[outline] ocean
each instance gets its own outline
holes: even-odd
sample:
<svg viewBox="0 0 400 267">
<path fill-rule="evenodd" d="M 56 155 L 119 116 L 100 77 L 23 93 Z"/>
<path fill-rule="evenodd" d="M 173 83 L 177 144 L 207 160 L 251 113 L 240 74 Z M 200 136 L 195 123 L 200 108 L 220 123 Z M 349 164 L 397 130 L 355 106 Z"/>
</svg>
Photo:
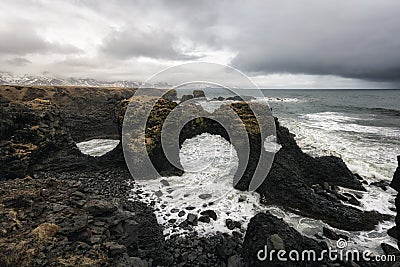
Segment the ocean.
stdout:
<svg viewBox="0 0 400 267">
<path fill-rule="evenodd" d="M 332 155 L 342 158 L 349 168 L 363 177 L 370 183 L 383 180 L 390 182 L 397 165 L 396 155 L 400 155 L 400 90 L 279 90 L 263 90 L 262 91 L 274 114 L 284 126 L 296 135 L 295 139 L 303 150 L 313 156 Z M 184 142 L 180 154 L 182 164 L 186 172 L 182 177 L 164 177 L 153 181 L 138 182 L 135 186 L 146 192 L 153 192 L 157 194 L 138 198 L 138 194 L 132 194 L 132 198 L 155 204 L 158 221 L 165 226 L 164 233 L 167 239 L 170 234 L 184 234 L 188 232 L 174 227 L 187 217 L 180 217 L 172 210 L 190 207 L 199 213 L 210 200 L 204 197 L 210 195 L 214 204 L 211 208 L 218 214 L 218 220 L 210 223 L 200 223 L 195 228 L 198 233 L 206 235 L 217 232 L 230 232 L 225 226 L 225 219 L 229 218 L 242 222 L 242 231 L 245 231 L 249 219 L 259 212 L 267 210 L 280 217 L 304 235 L 314 238 L 314 234 L 321 234 L 322 228 L 328 226 L 322 221 L 299 216 L 276 207 L 267 207 L 259 204 L 259 194 L 239 191 L 232 188 L 232 179 L 238 164 L 236 151 L 223 137 L 203 134 Z M 386 231 L 394 225 L 394 220 L 381 223 L 375 230 L 357 232 L 335 231 L 350 236 L 349 247 L 360 249 L 368 249 L 376 253 L 382 253 L 379 243 L 384 242 L 395 245 L 396 241 L 388 236 Z M 393 209 L 396 192 L 390 188 L 386 191 L 376 186 L 368 186 L 361 200 L 363 210 L 374 210 L 395 216 Z M 111 143 L 99 140 L 88 144 L 80 144 L 84 152 L 95 151 L 95 156 L 99 155 L 99 147 L 104 147 L 104 151 L 109 150 Z M 201 105 L 207 109 L 214 109 L 227 101 L 201 101 Z M 207 89 L 206 95 L 209 99 L 224 94 L 221 90 Z M 255 95 L 251 90 L 241 90 L 242 95 Z M 162 179 L 168 180 L 168 186 L 163 186 Z M 342 189 L 343 193 L 352 190 Z M 179 95 L 186 93 L 178 91 Z"/>
<path fill-rule="evenodd" d="M 397 166 L 396 156 L 400 154 L 400 90 L 262 90 L 273 110 L 274 115 L 278 117 L 284 126 L 288 127 L 296 135 L 296 139 L 304 151 L 313 155 L 334 155 L 342 158 L 352 170 L 367 178 L 390 180 Z"/>
</svg>

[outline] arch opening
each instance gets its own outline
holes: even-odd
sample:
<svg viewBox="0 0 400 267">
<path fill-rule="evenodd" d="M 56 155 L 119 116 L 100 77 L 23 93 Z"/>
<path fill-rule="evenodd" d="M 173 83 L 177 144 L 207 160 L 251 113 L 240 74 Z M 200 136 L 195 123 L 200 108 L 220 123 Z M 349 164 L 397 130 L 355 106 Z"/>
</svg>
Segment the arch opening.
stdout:
<svg viewBox="0 0 400 267">
<path fill-rule="evenodd" d="M 81 153 L 94 157 L 100 157 L 112 151 L 119 145 L 120 141 L 121 140 L 109 139 L 92 139 L 85 141 L 77 143 L 76 144 L 76 145 L 81 152 Z"/>
</svg>

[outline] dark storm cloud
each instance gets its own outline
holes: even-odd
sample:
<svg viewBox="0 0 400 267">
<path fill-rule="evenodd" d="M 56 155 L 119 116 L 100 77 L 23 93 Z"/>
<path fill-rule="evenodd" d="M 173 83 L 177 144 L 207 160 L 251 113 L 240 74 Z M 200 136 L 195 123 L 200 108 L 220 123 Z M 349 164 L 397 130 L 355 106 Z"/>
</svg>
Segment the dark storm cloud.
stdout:
<svg viewBox="0 0 400 267">
<path fill-rule="evenodd" d="M 243 70 L 258 73 L 299 73 L 323 75 L 331 75 L 372 80 L 400 80 L 400 18 L 398 14 L 400 10 L 400 1 L 394 1 L 299 1 L 278 1 L 274 3 L 269 2 L 255 8 L 249 8 L 243 7 L 244 20 L 247 20 L 241 28 L 243 33 L 233 42 L 238 52 L 233 61 L 234 65 Z M 253 19 L 249 18 L 252 13 Z M 236 28 L 237 23 L 233 22 Z"/>
<path fill-rule="evenodd" d="M 231 62 L 235 67 L 252 74 L 287 73 L 301 74 L 330 75 L 380 81 L 400 81 L 400 1 L 392 0 L 377 1 L 373 0 L 328 1 L 313 0 L 299 1 L 283 0 L 281 1 L 192 1 L 166 1 L 152 2 L 151 6 L 147 2 L 139 1 L 132 6 L 146 11 L 143 16 L 149 15 L 150 22 L 160 22 L 162 28 L 152 32 L 144 32 L 140 29 L 132 29 L 109 37 L 104 51 L 120 57 L 139 55 L 156 58 L 171 59 L 194 59 L 178 50 L 179 37 L 191 40 L 194 46 L 205 47 L 212 50 L 228 49 L 237 53 Z M 121 1 L 119 5 L 123 6 L 125 2 Z"/>
</svg>

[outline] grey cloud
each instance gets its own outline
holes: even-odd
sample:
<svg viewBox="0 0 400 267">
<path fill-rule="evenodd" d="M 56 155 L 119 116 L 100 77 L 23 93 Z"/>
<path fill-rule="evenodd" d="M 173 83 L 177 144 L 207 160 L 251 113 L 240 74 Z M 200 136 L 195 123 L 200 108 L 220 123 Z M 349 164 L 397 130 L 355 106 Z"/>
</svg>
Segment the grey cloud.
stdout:
<svg viewBox="0 0 400 267">
<path fill-rule="evenodd" d="M 186 53 L 179 48 L 179 38 L 171 32 L 166 31 L 163 29 L 150 29 L 147 31 L 143 31 L 142 29 L 131 28 L 121 31 L 113 31 L 110 35 L 106 37 L 102 48 L 102 52 L 116 57 L 120 59 L 128 59 L 134 57 L 139 57 L 141 56 L 160 59 L 185 60 L 191 60 L 198 59 L 198 56 L 191 55 Z"/>
<path fill-rule="evenodd" d="M 72 40 L 84 46 L 82 59 L 62 59 L 54 57 L 54 61 L 65 70 L 77 67 L 84 69 L 86 57 L 98 57 L 93 62 L 107 61 L 110 70 L 120 68 L 122 60 L 143 57 L 153 58 L 157 64 L 164 66 L 171 60 L 200 60 L 203 54 L 224 53 L 235 55 L 231 64 L 250 75 L 262 75 L 272 73 L 285 73 L 323 75 L 330 75 L 368 80 L 400 83 L 400 2 L 396 0 L 363 0 L 329 1 L 314 0 L 296 1 L 287 0 L 273 1 L 224 1 L 151 1 L 140 0 L 134 1 L 114 0 L 106 1 L 82 0 L 70 2 L 52 1 L 51 5 L 43 2 L 39 8 L 43 10 L 41 26 L 52 27 L 50 16 L 47 12 L 60 9 L 59 20 L 69 22 L 71 10 L 79 10 L 77 20 L 83 20 L 85 27 L 75 29 L 82 37 L 80 41 Z M 71 40 L 60 38 L 59 42 L 49 43 L 40 34 L 46 35 L 36 25 L 25 24 L 21 16 L 19 25 L 2 23 L 8 27 L 0 29 L 0 54 L 22 57 L 31 53 L 77 53 L 77 48 L 66 43 Z M 96 33 L 100 41 L 91 42 L 90 38 L 85 37 L 86 31 Z M 14 6 L 17 11 L 22 8 L 23 2 L 9 1 L 9 6 Z M 182 45 L 182 41 L 188 41 L 189 46 Z M 40 5 L 33 1 L 30 6 Z"/>
<path fill-rule="evenodd" d="M 245 34 L 241 35 L 234 43 L 238 53 L 232 64 L 243 70 L 258 73 L 300 73 L 322 75 L 333 75 L 371 80 L 394 81 L 400 80 L 400 17 L 396 14 L 400 8 L 400 3 L 395 1 L 348 1 L 344 2 L 308 1 L 308 6 L 303 2 L 284 2 L 284 4 L 269 4 L 258 6 L 259 11 L 244 9 L 245 14 L 251 11 L 257 21 L 248 23 L 244 28 Z"/>
<path fill-rule="evenodd" d="M 35 53 L 40 54 L 55 53 L 68 54 L 74 53 L 78 53 L 82 52 L 80 49 L 72 45 L 67 44 L 59 42 L 50 42 L 39 36 L 35 30 L 25 25 L 19 24 L 14 24 L 10 23 L 7 28 L 0 28 L 0 39 L 2 40 L 0 43 L 0 54 L 24 55 L 29 54 Z"/>
<path fill-rule="evenodd" d="M 23 57 L 13 57 L 15 58 L 8 59 L 6 62 L 9 64 L 16 66 L 24 66 L 28 64 L 29 64 L 33 63 L 29 60 Z"/>
</svg>

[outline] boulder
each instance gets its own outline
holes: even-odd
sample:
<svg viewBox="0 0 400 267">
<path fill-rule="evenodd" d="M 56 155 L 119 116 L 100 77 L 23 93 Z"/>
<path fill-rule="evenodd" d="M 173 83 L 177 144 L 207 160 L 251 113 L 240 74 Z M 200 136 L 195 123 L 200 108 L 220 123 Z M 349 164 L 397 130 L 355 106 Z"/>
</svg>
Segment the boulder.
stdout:
<svg viewBox="0 0 400 267">
<path fill-rule="evenodd" d="M 273 249 L 277 251 L 281 250 L 285 250 L 285 246 L 284 242 L 281 237 L 277 234 L 273 234 L 267 238 L 267 242 L 268 248 L 269 248 Z"/>
<path fill-rule="evenodd" d="M 199 217 L 198 221 L 206 223 L 210 223 L 210 217 L 205 215 L 203 215 Z"/>
<path fill-rule="evenodd" d="M 283 263 L 279 262 L 275 256 L 271 262 L 269 259 L 265 261 L 260 261 L 257 255 L 260 251 L 262 257 L 267 246 L 267 251 L 274 249 L 283 249 L 288 253 L 292 250 L 302 251 L 307 250 L 312 250 L 319 254 L 323 250 L 328 249 L 326 244 L 323 242 L 318 242 L 310 238 L 303 236 L 295 230 L 287 225 L 282 219 L 279 219 L 269 213 L 260 213 L 250 219 L 243 244 L 243 257 L 248 266 L 309 266 L 313 263 L 309 261 L 297 262 L 285 262 L 285 265 L 278 265 Z M 321 265 L 327 262 L 327 258 L 318 263 Z"/>
<path fill-rule="evenodd" d="M 400 192 L 400 154 L 398 157 L 397 155 L 398 166 L 395 172 L 392 180 L 390 184 L 390 186 L 398 192 Z"/>
<path fill-rule="evenodd" d="M 226 219 L 226 223 L 225 221 L 226 227 L 230 230 L 231 230 L 235 229 L 235 225 L 233 220 L 231 219 Z"/>
<path fill-rule="evenodd" d="M 207 210 L 203 211 L 199 214 L 210 217 L 211 218 L 215 221 L 217 220 L 217 215 L 214 210 Z"/>
<path fill-rule="evenodd" d="M 163 96 L 164 99 L 165 97 L 165 99 L 173 101 L 178 100 L 177 95 L 177 91 L 175 89 L 171 89 L 167 91 Z"/>
<path fill-rule="evenodd" d="M 198 196 L 199 198 L 204 200 L 212 197 L 212 195 L 210 194 L 201 194 Z"/>
<path fill-rule="evenodd" d="M 193 90 L 193 97 L 196 98 L 205 98 L 205 94 L 204 91 L 200 90 Z"/>
<path fill-rule="evenodd" d="M 197 215 L 190 213 L 187 215 L 187 219 L 186 220 L 189 225 L 196 226 L 198 225 L 198 219 Z"/>
<path fill-rule="evenodd" d="M 193 95 L 182 95 L 181 99 L 181 103 L 189 100 L 194 98 Z"/>
<path fill-rule="evenodd" d="M 118 209 L 117 208 L 114 204 L 101 199 L 95 199 L 86 203 L 84 207 L 90 214 L 96 216 L 111 213 Z"/>
</svg>

